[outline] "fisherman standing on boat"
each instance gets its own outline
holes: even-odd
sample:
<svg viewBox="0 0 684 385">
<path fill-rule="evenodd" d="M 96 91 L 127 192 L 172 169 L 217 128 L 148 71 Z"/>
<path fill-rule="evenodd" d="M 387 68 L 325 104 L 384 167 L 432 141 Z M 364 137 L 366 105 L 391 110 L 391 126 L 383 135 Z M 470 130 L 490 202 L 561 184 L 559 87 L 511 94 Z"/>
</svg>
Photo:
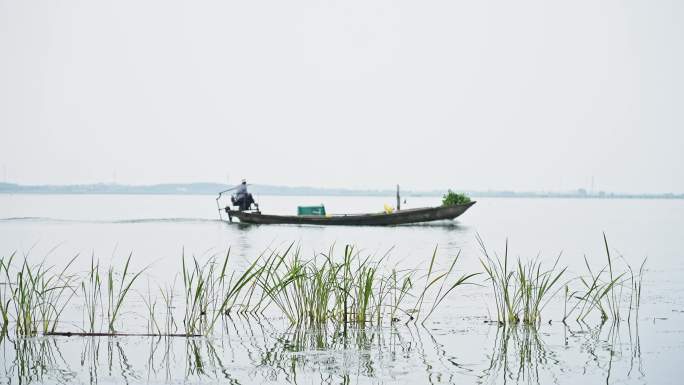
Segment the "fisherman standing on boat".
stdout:
<svg viewBox="0 0 684 385">
<path fill-rule="evenodd" d="M 242 198 L 246 197 L 247 193 L 246 179 L 242 179 L 240 185 L 238 185 L 236 192 L 236 200 L 242 199 Z"/>
</svg>

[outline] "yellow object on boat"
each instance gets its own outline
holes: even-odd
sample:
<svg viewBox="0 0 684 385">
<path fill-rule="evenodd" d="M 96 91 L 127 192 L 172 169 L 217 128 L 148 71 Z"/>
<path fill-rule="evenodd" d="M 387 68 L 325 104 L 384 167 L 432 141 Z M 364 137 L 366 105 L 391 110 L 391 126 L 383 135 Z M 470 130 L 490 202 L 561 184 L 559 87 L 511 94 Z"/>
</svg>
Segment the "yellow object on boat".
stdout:
<svg viewBox="0 0 684 385">
<path fill-rule="evenodd" d="M 384 212 L 387 214 L 391 214 L 394 210 L 394 208 L 393 207 L 388 205 L 389 204 L 384 204 Z"/>
</svg>

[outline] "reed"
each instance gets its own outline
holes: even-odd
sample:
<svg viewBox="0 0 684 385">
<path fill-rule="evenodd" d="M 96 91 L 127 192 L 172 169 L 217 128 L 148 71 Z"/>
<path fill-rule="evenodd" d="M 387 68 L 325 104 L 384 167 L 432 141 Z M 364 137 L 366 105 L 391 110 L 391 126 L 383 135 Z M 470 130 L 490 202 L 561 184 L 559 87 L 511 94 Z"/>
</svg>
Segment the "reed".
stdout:
<svg viewBox="0 0 684 385">
<path fill-rule="evenodd" d="M 377 275 L 378 265 L 380 262 L 375 263 L 370 263 L 360 266 L 356 275 L 356 294 L 354 304 L 355 306 L 353 312 L 355 315 L 355 322 L 364 323 L 368 320 L 370 310 L 376 297 L 374 297 L 374 293 L 377 284 L 384 282 L 384 280 L 376 280 Z M 379 303 L 376 307 L 380 308 Z M 377 298 L 381 298 L 379 294 Z M 382 287 L 381 283 L 379 286 Z"/>
<path fill-rule="evenodd" d="M 284 260 L 276 250 L 272 250 L 269 256 L 265 258 L 263 253 L 260 257 L 264 259 L 262 273 L 255 277 L 252 287 L 252 291 L 257 286 L 262 289 L 269 287 L 273 282 L 277 282 L 279 280 L 274 276 L 278 271 L 278 265 L 284 263 Z M 251 310 L 252 313 L 259 313 L 263 311 L 264 307 L 268 305 L 272 299 L 271 294 L 273 293 L 268 290 L 261 290 L 261 293 L 257 302 Z M 284 250 L 283 255 L 288 255 L 295 243 L 292 243 Z"/>
<path fill-rule="evenodd" d="M 98 305 L 102 302 L 102 298 L 101 287 L 102 283 L 100 275 L 100 265 L 99 260 L 95 262 L 94 253 L 91 257 L 91 263 L 90 268 L 85 278 L 81 283 L 81 291 L 83 296 L 85 317 L 84 318 L 84 330 L 94 334 L 95 330 L 95 326 L 96 322 Z"/>
<path fill-rule="evenodd" d="M 9 318 L 10 312 L 10 305 L 12 297 L 9 274 L 9 267 L 16 253 L 12 253 L 8 259 L 0 258 L 0 274 L 4 274 L 4 282 L 0 283 L 0 316 L 2 319 L 2 325 L 0 329 L 0 336 L 4 337 L 7 334 L 10 322 Z"/>
<path fill-rule="evenodd" d="M 623 294 L 627 290 L 628 298 L 627 320 L 630 320 L 633 312 L 638 316 L 641 295 L 642 281 L 646 259 L 642 263 L 636 276 L 631 266 L 625 262 L 624 271 L 618 271 L 615 259 L 611 254 L 606 236 L 604 232 L 603 237 L 607 263 L 599 271 L 592 269 L 586 257 L 584 258 L 586 273 L 578 278 L 582 287 L 566 295 L 566 303 L 570 300 L 574 300 L 574 303 L 564 316 L 564 321 L 573 314 L 577 312 L 576 321 L 585 321 L 591 314 L 598 313 L 602 323 L 610 319 L 614 322 L 621 322 L 625 300 Z"/>
<path fill-rule="evenodd" d="M 37 280 L 27 261 L 24 261 L 20 270 L 16 275 L 16 286 L 12 291 L 16 317 L 16 330 L 19 335 L 35 335 L 37 332 L 36 320 L 34 310 L 37 306 L 38 300 L 37 295 Z"/>
<path fill-rule="evenodd" d="M 177 325 L 175 321 L 173 309 L 174 309 L 174 295 L 175 279 L 174 283 L 164 288 L 159 287 L 160 296 L 164 305 L 164 327 L 163 334 L 171 334 L 176 333 L 178 329 Z"/>
<path fill-rule="evenodd" d="M 559 254 L 551 268 L 547 270 L 542 270 L 542 263 L 536 259 L 523 264 L 518 260 L 518 290 L 520 291 L 523 320 L 524 324 L 535 324 L 541 320 L 541 312 L 560 289 L 556 289 L 557 284 L 566 271 L 567 267 L 558 270 L 558 263 L 561 255 Z"/>
<path fill-rule="evenodd" d="M 125 300 L 134 283 L 147 268 L 147 266 L 136 273 L 132 273 L 129 278 L 128 272 L 132 255 L 132 252 L 128 257 L 124 265 L 124 267 L 119 279 L 116 280 L 114 268 L 110 267 L 107 273 L 107 296 L 108 300 L 107 315 L 108 329 L 110 333 L 116 333 L 115 324 L 117 319 L 121 312 Z"/>
<path fill-rule="evenodd" d="M 214 268 L 214 264 L 209 263 L 201 267 L 195 258 L 193 258 L 191 267 L 187 266 L 184 253 L 182 254 L 182 273 L 184 289 L 185 305 L 185 312 L 183 320 L 183 325 L 184 329 L 187 334 L 194 334 L 206 325 L 206 317 L 210 299 L 207 288 L 207 282 L 213 278 Z"/>
<path fill-rule="evenodd" d="M 611 254 L 605 234 L 606 265 L 596 271 L 585 258 L 586 273 L 563 283 L 567 268 L 559 267 L 560 253 L 551 265 L 544 265 L 538 257 L 525 262 L 519 258 L 513 263 L 509 261 L 507 240 L 503 255 L 489 252 L 479 234 L 477 239 L 483 254 L 480 260 L 483 272 L 458 272 L 460 251 L 450 260 L 440 261 L 436 246 L 424 269 L 400 269 L 397 265 L 386 268 L 386 254 L 378 258 L 363 254 L 350 245 L 345 246 L 343 252 L 336 253 L 333 244 L 327 253 L 316 253 L 310 258 L 303 257 L 300 248 L 291 244 L 281 251 L 276 249 L 258 256 L 242 271 L 231 267 L 230 249 L 225 255 L 213 255 L 203 262 L 182 254 L 180 277 L 183 285 L 180 300 L 176 299 L 175 284 L 152 290 L 150 282 L 141 294 L 148 335 L 211 335 L 218 320 L 233 314 L 283 315 L 293 326 L 318 327 L 327 323 L 339 325 L 345 334 L 350 323 L 356 326 L 392 324 L 402 321 L 424 324 L 442 307 L 448 297 L 466 285 L 475 285 L 474 278 L 483 273 L 493 295 L 498 324 L 538 325 L 546 307 L 559 292 L 563 290 L 563 321 L 573 317 L 582 322 L 591 314 L 599 314 L 601 320 L 612 319 L 618 321 L 628 304 L 627 320 L 638 315 L 641 302 L 645 259 L 637 271 L 625 263 L 626 268 Z M 68 261 L 62 269 L 30 264 L 25 256 L 22 262 L 13 254 L 6 258 L 0 258 L 0 299 L 1 337 L 12 327 L 17 335 L 55 334 L 63 313 L 73 298 L 78 297 L 83 305 L 83 334 L 116 334 L 117 322 L 128 308 L 127 302 L 141 275 L 149 266 L 131 273 L 132 254 L 128 255 L 120 271 L 111 266 L 103 274 L 100 262 L 92 255 L 89 269 L 79 275 L 68 273 L 76 257 Z M 174 317 L 182 314 L 182 326 Z M 181 309 L 175 310 L 176 301 Z"/>
<path fill-rule="evenodd" d="M 147 287 L 147 291 L 146 295 L 141 294 L 141 298 L 145 307 L 147 311 L 147 329 L 149 334 L 154 334 L 161 335 L 162 331 L 157 321 L 156 312 L 157 302 L 157 298 L 152 296 L 149 280 L 148 279 Z"/>
<path fill-rule="evenodd" d="M 351 285 L 353 281 L 353 278 L 351 270 L 351 262 L 354 257 L 353 251 L 353 247 L 347 244 L 345 247 L 343 263 L 340 269 L 342 272 L 342 282 L 336 286 L 337 288 L 342 290 L 337 293 L 337 298 L 336 305 L 337 313 L 342 315 L 341 321 L 344 327 L 344 335 L 347 336 L 347 326 L 349 319 L 349 299 L 351 291 Z M 340 306 L 342 306 L 341 312 L 340 310 Z"/>
<path fill-rule="evenodd" d="M 261 261 L 261 257 L 255 259 L 244 272 L 236 274 L 233 270 L 226 284 L 225 280 L 230 253 L 229 249 L 224 260 L 220 274 L 218 278 L 219 282 L 214 286 L 221 289 L 220 303 L 209 322 L 207 326 L 206 332 L 211 332 L 219 318 L 224 315 L 230 314 L 233 308 L 238 308 L 238 312 L 246 312 L 250 309 L 238 302 L 241 295 L 245 289 L 253 288 L 256 286 L 250 284 L 262 274 L 264 268 L 259 266 L 259 262 Z"/>
<path fill-rule="evenodd" d="M 328 313 L 328 306 L 333 301 L 334 293 L 336 289 L 334 278 L 338 267 L 334 265 L 328 256 L 324 256 L 322 265 L 318 265 L 315 260 L 311 261 L 304 261 L 301 257 L 299 247 L 293 250 L 288 258 L 288 254 L 292 249 L 288 248 L 284 254 L 276 254 L 263 265 L 268 271 L 260 285 L 272 304 L 284 314 L 291 323 L 314 322 L 325 322 L 331 314 Z"/>
<path fill-rule="evenodd" d="M 43 333 L 54 332 L 65 309 L 76 294 L 76 284 L 77 276 L 73 274 L 68 274 L 68 270 L 79 255 L 75 255 L 56 275 L 50 273 L 53 267 L 47 268 L 43 268 L 43 264 L 40 264 L 35 278 L 38 280 L 38 287 L 39 291 L 37 294 L 39 300 L 38 305 L 38 309 Z"/>
<path fill-rule="evenodd" d="M 562 288 L 559 284 L 561 277 L 565 274 L 567 267 L 559 268 L 558 263 L 561 255 L 559 254 L 550 268 L 545 269 L 538 257 L 524 263 L 518 258 L 516 266 L 509 268 L 508 257 L 508 240 L 506 244 L 503 259 L 496 255 L 492 256 L 488 251 L 481 237 L 477 234 L 477 240 L 484 256 L 481 263 L 491 285 L 497 312 L 497 321 L 501 324 L 516 324 L 521 322 L 527 325 L 535 325 L 541 321 L 541 312 Z"/>
<path fill-rule="evenodd" d="M 612 301 L 613 296 L 612 294 L 619 282 L 621 275 L 616 278 L 612 277 L 612 272 L 607 273 L 607 266 L 603 268 L 596 273 L 592 270 L 586 256 L 584 260 L 587 270 L 587 274 L 579 277 L 582 288 L 574 292 L 573 296 L 576 300 L 575 304 L 571 309 L 568 315 L 572 314 L 578 309 L 577 321 L 584 321 L 595 309 L 599 312 L 601 320 L 604 321 L 608 319 L 610 315 L 619 319 L 615 306 Z M 603 278 L 608 274 L 608 279 Z"/>
<path fill-rule="evenodd" d="M 392 269 L 389 279 L 390 284 L 389 289 L 391 300 L 389 314 L 390 321 L 393 323 L 398 321 L 397 312 L 402 311 L 402 304 L 407 297 L 410 296 L 410 292 L 413 288 L 412 273 L 411 271 L 397 271 L 396 269 Z"/>
<path fill-rule="evenodd" d="M 251 300 L 251 289 L 248 296 L 242 295 L 245 289 L 254 288 L 253 282 L 263 273 L 263 268 L 258 265 L 261 258 L 257 258 L 244 273 L 238 274 L 234 271 L 228 276 L 228 266 L 230 258 L 230 248 L 222 261 L 212 257 L 205 263 L 201 265 L 194 257 L 191 264 L 187 264 L 183 254 L 182 261 L 182 273 L 185 303 L 185 311 L 183 321 L 184 330 L 186 334 L 205 334 L 210 333 L 221 316 L 229 314 L 235 309 L 239 313 L 248 311 Z M 170 293 L 166 295 L 167 301 L 171 298 Z"/>
<path fill-rule="evenodd" d="M 422 325 L 429 318 L 442 302 L 453 290 L 463 285 L 471 284 L 470 279 L 482 273 L 464 273 L 459 277 L 445 289 L 445 285 L 455 266 L 461 254 L 460 249 L 454 258 L 447 271 L 444 275 L 434 301 L 427 315 L 423 318 Z"/>
<path fill-rule="evenodd" d="M 52 267 L 46 267 L 44 263 L 31 265 L 25 257 L 16 273 L 12 267 L 14 260 L 15 252 L 8 259 L 0 261 L 0 267 L 6 281 L 3 286 L 2 293 L 2 306 L 0 310 L 2 314 L 3 324 L 2 329 L 4 334 L 7 330 L 12 316 L 15 327 L 15 332 L 22 336 L 31 336 L 36 334 L 40 329 L 43 333 L 55 330 L 63 312 L 74 295 L 72 284 L 75 276 L 66 273 L 76 257 L 72 258 L 58 274 L 52 274 Z"/>
<path fill-rule="evenodd" d="M 287 253 L 275 256 L 276 262 L 269 264 L 269 281 L 264 281 L 262 287 L 274 305 L 287 316 L 291 323 L 312 322 L 324 322 L 330 319 L 345 320 L 347 316 L 345 312 L 357 314 L 358 312 L 350 310 L 345 304 L 348 298 L 354 296 L 352 281 L 354 277 L 351 272 L 351 248 L 347 246 L 343 263 L 334 263 L 332 257 L 332 247 L 329 253 L 318 256 L 311 260 L 305 261 L 301 256 L 299 248 L 294 249 L 289 258 Z M 343 282 L 337 281 L 341 274 L 346 278 Z"/>
<path fill-rule="evenodd" d="M 426 294 L 428 290 L 434 283 L 438 281 L 440 277 L 438 277 L 430 281 L 433 270 L 435 266 L 435 261 L 437 253 L 437 245 L 432 254 L 429 265 L 427 274 L 425 278 L 425 284 L 423 289 L 420 295 L 417 300 L 413 310 L 411 311 L 416 315 L 412 318 L 417 322 L 420 315 L 420 311 L 422 307 Z"/>
<path fill-rule="evenodd" d="M 635 275 L 633 270 L 631 266 L 627 264 L 630 274 L 630 286 L 632 290 L 630 297 L 630 301 L 628 317 L 628 323 L 631 319 L 632 314 L 633 312 L 638 323 L 639 312 L 640 308 L 642 291 L 642 285 L 644 274 L 644 270 L 647 259 L 646 257 L 642 262 L 640 266 L 637 274 Z"/>
<path fill-rule="evenodd" d="M 513 272 L 508 270 L 508 240 L 506 240 L 503 260 L 496 255 L 491 257 L 482 239 L 479 234 L 475 236 L 484 256 L 481 260 L 481 264 L 490 282 L 494 298 L 497 315 L 497 321 L 502 324 L 511 323 L 519 323 L 519 318 L 517 312 L 518 304 L 515 297 L 512 294 L 512 286 Z"/>
<path fill-rule="evenodd" d="M 332 248 L 327 255 L 317 255 L 309 260 L 304 260 L 297 248 L 290 256 L 276 255 L 263 266 L 269 271 L 264 276 L 269 278 L 261 282 L 262 289 L 270 299 L 266 306 L 273 304 L 293 324 L 308 323 L 319 324 L 331 321 L 345 325 L 351 322 L 361 324 L 369 323 L 379 325 L 388 317 L 391 323 L 399 321 L 399 313 L 407 315 L 411 321 L 417 322 L 422 307 L 427 297 L 434 294 L 434 289 L 438 287 L 434 300 L 429 301 L 432 305 L 423 321 L 427 319 L 453 290 L 466 283 L 477 274 L 464 274 L 454 282 L 447 284 L 457 262 L 458 255 L 452 262 L 446 271 L 436 271 L 436 248 L 433 253 L 421 292 L 417 296 L 412 292 L 416 279 L 417 270 L 402 270 L 392 269 L 390 274 L 383 274 L 382 264 L 387 254 L 378 259 L 363 257 L 349 245 L 345 248 L 340 262 L 334 261 Z M 414 298 L 416 302 L 412 308 L 402 306 L 408 298 Z"/>
<path fill-rule="evenodd" d="M 223 289 L 229 256 L 229 251 L 225 257 L 220 271 L 217 271 L 217 262 L 215 257 L 211 257 L 206 263 L 202 265 L 193 257 L 192 262 L 189 267 L 186 263 L 184 252 L 182 258 L 182 275 L 184 288 L 185 306 L 185 312 L 183 320 L 184 331 L 188 334 L 195 334 L 206 330 L 208 323 L 208 313 L 214 309 Z"/>
</svg>

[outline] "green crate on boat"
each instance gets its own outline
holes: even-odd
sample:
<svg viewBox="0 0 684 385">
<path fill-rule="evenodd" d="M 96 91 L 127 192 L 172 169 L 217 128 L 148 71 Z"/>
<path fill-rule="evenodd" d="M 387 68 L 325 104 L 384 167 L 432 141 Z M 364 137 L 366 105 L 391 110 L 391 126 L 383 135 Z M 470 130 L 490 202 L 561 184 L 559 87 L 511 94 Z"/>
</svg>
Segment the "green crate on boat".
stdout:
<svg viewBox="0 0 684 385">
<path fill-rule="evenodd" d="M 319 206 L 298 206 L 297 211 L 299 216 L 326 216 L 325 206 L 321 205 Z"/>
</svg>

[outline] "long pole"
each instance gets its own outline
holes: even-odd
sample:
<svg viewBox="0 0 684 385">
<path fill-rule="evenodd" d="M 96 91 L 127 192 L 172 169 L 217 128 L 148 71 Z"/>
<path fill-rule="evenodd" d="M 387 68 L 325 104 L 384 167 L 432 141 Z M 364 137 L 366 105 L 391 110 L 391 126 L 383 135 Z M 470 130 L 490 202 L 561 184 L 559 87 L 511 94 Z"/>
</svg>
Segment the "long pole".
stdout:
<svg viewBox="0 0 684 385">
<path fill-rule="evenodd" d="M 401 208 L 400 187 L 399 184 L 397 184 L 396 193 L 397 204 L 396 208 L 398 212 Z"/>
<path fill-rule="evenodd" d="M 222 209 L 220 206 L 220 205 L 219 201 L 223 193 L 225 193 L 233 190 L 237 188 L 239 186 L 235 186 L 233 187 L 220 192 L 219 193 L 216 199 L 217 206 L 219 214 L 220 220 L 222 220 L 222 215 L 221 213 Z M 229 214 L 229 219 L 232 223 L 232 218 Z"/>
</svg>

